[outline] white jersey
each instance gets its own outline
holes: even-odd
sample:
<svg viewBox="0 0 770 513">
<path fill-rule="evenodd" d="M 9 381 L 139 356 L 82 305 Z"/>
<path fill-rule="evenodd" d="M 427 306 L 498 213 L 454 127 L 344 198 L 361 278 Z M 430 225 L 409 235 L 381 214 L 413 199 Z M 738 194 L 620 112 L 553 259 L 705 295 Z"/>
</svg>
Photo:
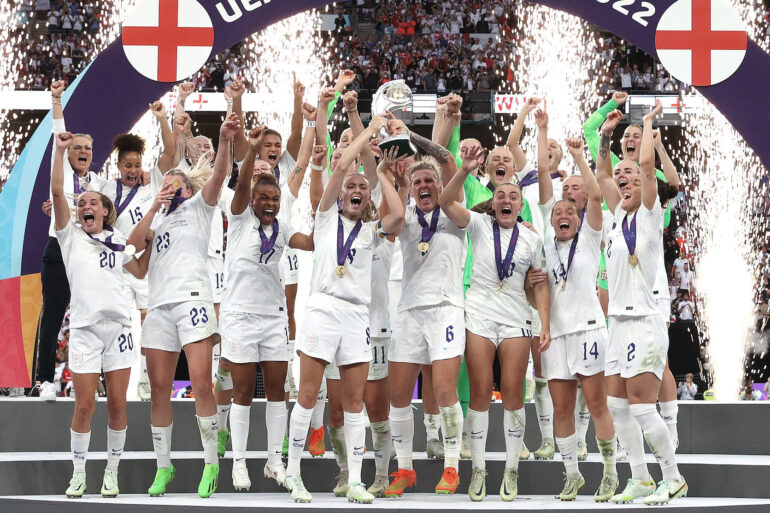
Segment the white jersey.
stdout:
<svg viewBox="0 0 770 513">
<path fill-rule="evenodd" d="M 389 280 L 392 281 L 401 281 L 403 273 L 403 256 L 401 250 L 401 246 L 400 239 L 397 237 L 394 244 L 392 253 L 392 257 Z"/>
<path fill-rule="evenodd" d="M 241 312 L 272 316 L 287 317 L 284 288 L 280 279 L 280 264 L 283 253 L 295 231 L 290 225 L 282 221 L 278 221 L 278 235 L 272 249 L 265 253 L 261 253 L 260 225 L 268 240 L 273 236 L 273 226 L 262 226 L 252 207 L 248 206 L 240 215 L 234 215 L 228 206 L 228 249 L 225 260 L 225 274 L 227 278 L 221 307 L 223 311 Z"/>
<path fill-rule="evenodd" d="M 550 328 L 552 338 L 583 331 L 588 331 L 605 326 L 603 312 L 596 291 L 596 277 L 598 273 L 602 232 L 592 228 L 586 220 L 581 225 L 572 262 L 567 273 L 570 251 L 574 238 L 567 241 L 554 241 L 554 237 L 544 242 L 551 302 Z"/>
<path fill-rule="evenodd" d="M 657 196 L 652 209 L 648 210 L 642 203 L 635 214 L 629 216 L 628 223 L 629 228 L 635 216 L 636 220 L 636 239 L 635 254 L 640 262 L 634 267 L 629 262 L 629 251 L 623 235 L 622 226 L 626 213 L 620 202 L 616 209 L 613 223 L 609 231 L 606 249 L 609 297 L 608 316 L 643 316 L 652 315 L 658 312 L 653 289 L 662 246 L 663 229 L 661 220 L 662 216 L 662 209 Z"/>
<path fill-rule="evenodd" d="M 133 252 L 116 251 L 99 242 L 110 236 L 110 242 L 122 245 L 126 245 L 126 238 L 117 230 L 111 234 L 106 231 L 93 235 L 94 239 L 70 220 L 63 230 L 55 232 L 60 245 L 67 277 L 71 287 L 70 314 L 70 328 L 88 327 L 106 319 L 130 326 L 130 305 L 128 297 L 124 294 L 123 266 L 133 258 Z"/>
<path fill-rule="evenodd" d="M 341 279 L 335 272 L 338 265 L 337 258 L 338 230 L 339 219 L 343 227 L 343 245 L 356 223 L 338 213 L 336 203 L 326 211 L 318 211 L 315 218 L 314 240 L 315 246 L 315 265 L 312 276 L 310 294 L 331 296 L 355 305 L 369 305 L 371 298 L 372 264 L 374 251 L 381 241 L 376 231 L 377 221 L 362 223 L 361 229 L 353 242 L 344 264 L 345 274 Z"/>
<path fill-rule="evenodd" d="M 135 194 L 131 197 L 132 188 L 123 186 L 121 182 L 118 188 L 119 181 L 114 180 L 106 183 L 102 189 L 101 192 L 110 198 L 116 206 L 116 214 L 118 206 L 117 201 L 120 200 L 121 211 L 118 215 L 115 224 L 115 228 L 122 233 L 129 234 L 151 208 L 157 193 L 151 185 L 139 186 Z M 120 198 L 118 198 L 118 192 L 120 192 Z"/>
<path fill-rule="evenodd" d="M 212 297 L 207 262 L 207 251 L 213 213 L 216 207 L 206 204 L 200 191 L 191 198 L 185 201 L 169 214 L 164 211 L 157 213 L 150 227 L 154 234 L 148 272 L 149 288 L 149 309 L 163 305 L 194 300 L 205 302 L 212 301 Z"/>
<path fill-rule="evenodd" d="M 462 308 L 464 304 L 463 295 L 463 276 L 464 262 L 462 258 L 465 241 L 464 231 L 456 226 L 442 211 L 439 215 L 436 230 L 430 241 L 427 253 L 423 255 L 417 248 L 422 238 L 422 226 L 419 222 L 415 204 L 406 207 L 404 226 L 398 237 L 400 241 L 403 261 L 402 291 L 398 311 L 401 312 L 418 307 L 435 306 L 445 302 Z M 424 219 L 430 225 L 433 211 L 424 213 Z"/>
<path fill-rule="evenodd" d="M 654 284 L 653 285 L 653 294 L 656 301 L 664 300 L 670 303 L 669 285 L 668 278 L 665 267 L 664 254 L 662 246 L 662 238 L 661 241 L 661 250 L 658 258 Z M 661 218 L 660 220 L 662 229 L 664 229 L 664 216 L 665 210 L 662 209 L 661 214 Z"/>
<path fill-rule="evenodd" d="M 209 240 L 207 254 L 209 258 L 223 259 L 224 241 L 224 214 L 228 209 L 234 195 L 234 191 L 223 185 L 217 205 L 212 216 L 211 230 Z"/>
<path fill-rule="evenodd" d="M 292 170 L 296 166 L 296 162 L 286 150 L 279 161 L 277 166 L 274 170 L 274 175 L 279 182 L 279 186 L 281 191 L 281 200 L 279 212 L 276 218 L 287 223 L 292 223 L 292 212 L 297 198 L 291 193 L 288 182 L 288 178 Z M 245 161 L 245 159 L 236 163 L 240 174 Z M 233 196 L 230 196 L 230 202 Z"/>
<path fill-rule="evenodd" d="M 464 228 L 469 232 L 474 253 L 473 270 L 470 286 L 466 293 L 465 310 L 472 315 L 499 323 L 523 328 L 531 324 L 532 311 L 525 295 L 524 282 L 528 270 L 534 266 L 539 266 L 542 253 L 542 243 L 538 234 L 521 224 L 517 224 L 518 237 L 511 263 L 505 271 L 502 290 L 500 286 L 495 254 L 493 224 L 494 218 L 488 215 L 470 211 L 470 223 Z M 500 228 L 501 257 L 504 259 L 510 244 L 513 229 Z"/>
<path fill-rule="evenodd" d="M 369 314 L 370 336 L 378 338 L 389 337 L 391 328 L 390 324 L 388 284 L 395 244 L 383 237 L 373 254 L 371 300 L 369 306 Z"/>
<path fill-rule="evenodd" d="M 83 177 L 78 178 L 69 161 L 66 150 L 63 157 L 63 164 L 64 178 L 63 183 L 64 195 L 67 200 L 70 207 L 71 216 L 71 220 L 76 220 L 77 206 L 77 196 L 75 193 L 75 183 L 77 177 L 77 182 L 81 188 L 90 191 L 100 192 L 107 181 L 96 173 L 90 171 Z M 66 131 L 64 119 L 52 119 L 52 133 L 55 135 Z M 55 222 L 55 209 L 51 208 L 51 218 L 49 226 L 49 237 L 56 237 Z M 56 152 L 56 144 L 54 139 L 52 146 L 52 150 L 51 165 L 53 166 L 54 157 Z M 49 186 L 49 199 L 53 204 L 53 197 Z"/>
</svg>

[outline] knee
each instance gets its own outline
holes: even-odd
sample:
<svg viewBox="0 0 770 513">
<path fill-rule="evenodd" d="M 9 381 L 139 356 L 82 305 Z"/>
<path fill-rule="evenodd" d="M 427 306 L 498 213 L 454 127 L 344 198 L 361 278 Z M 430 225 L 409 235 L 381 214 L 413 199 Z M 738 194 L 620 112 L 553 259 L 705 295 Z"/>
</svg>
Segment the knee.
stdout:
<svg viewBox="0 0 770 513">
<path fill-rule="evenodd" d="M 574 404 L 570 404 L 565 401 L 558 401 L 554 400 L 553 402 L 554 414 L 555 418 L 563 419 L 568 418 L 572 418 L 574 415 Z"/>
<path fill-rule="evenodd" d="M 434 391 L 435 398 L 439 406 L 449 406 L 455 404 L 458 400 L 457 391 L 454 386 L 434 383 Z"/>
<path fill-rule="evenodd" d="M 594 398 L 593 396 L 592 398 L 586 397 L 586 405 L 591 415 L 595 416 L 599 416 L 609 412 L 607 404 L 606 397 Z"/>
<path fill-rule="evenodd" d="M 125 397 L 117 398 L 109 397 L 107 403 L 107 410 L 109 419 L 121 419 L 126 417 L 126 401 Z"/>
<path fill-rule="evenodd" d="M 342 408 L 329 408 L 329 426 L 334 427 L 339 427 L 344 425 L 344 413 Z"/>
<path fill-rule="evenodd" d="M 237 404 L 246 405 L 250 405 L 254 395 L 254 390 L 252 387 L 244 386 L 234 386 L 233 394 L 234 400 Z"/>
<path fill-rule="evenodd" d="M 74 416 L 78 421 L 83 422 L 88 422 L 92 418 L 95 408 L 95 401 L 93 397 L 85 397 L 81 399 L 78 395 L 75 406 L 74 412 Z"/>
<path fill-rule="evenodd" d="M 318 390 L 314 390 L 307 386 L 301 386 L 298 392 L 298 396 L 297 400 L 304 408 L 308 409 L 312 409 L 315 405 L 317 401 L 318 397 Z"/>
</svg>

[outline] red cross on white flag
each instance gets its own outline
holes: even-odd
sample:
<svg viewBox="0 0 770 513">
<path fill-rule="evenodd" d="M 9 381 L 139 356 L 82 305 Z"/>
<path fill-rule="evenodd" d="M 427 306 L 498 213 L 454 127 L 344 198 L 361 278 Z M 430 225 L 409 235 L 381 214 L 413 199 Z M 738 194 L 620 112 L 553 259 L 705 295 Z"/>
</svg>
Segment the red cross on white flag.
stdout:
<svg viewBox="0 0 770 513">
<path fill-rule="evenodd" d="M 697 86 L 707 86 L 721 82 L 730 77 L 740 66 L 745 56 L 748 39 L 744 24 L 738 13 L 725 0 L 677 0 L 662 15 L 657 26 L 655 43 L 658 56 L 662 64 L 673 76 L 682 81 Z"/>
<path fill-rule="evenodd" d="M 134 9 L 127 15 L 122 34 L 123 49 L 128 60 L 137 71 L 148 78 L 162 82 L 176 82 L 194 74 L 207 60 L 213 47 L 214 33 L 212 22 L 204 7 L 196 0 L 139 0 Z"/>
</svg>

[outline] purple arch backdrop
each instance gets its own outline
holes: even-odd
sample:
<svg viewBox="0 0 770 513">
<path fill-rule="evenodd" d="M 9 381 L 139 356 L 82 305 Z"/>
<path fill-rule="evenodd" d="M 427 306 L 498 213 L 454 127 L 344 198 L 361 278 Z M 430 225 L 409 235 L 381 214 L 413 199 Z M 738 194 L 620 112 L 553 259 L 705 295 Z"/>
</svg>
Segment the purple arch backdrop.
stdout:
<svg viewBox="0 0 770 513">
<path fill-rule="evenodd" d="M 51 142 L 51 118 L 49 113 L 37 129 L 12 172 L 0 199 L 0 304 L 0 325 L 7 327 L 5 336 L 0 338 L 0 386 L 28 386 L 32 373 L 31 366 L 40 296 L 39 274 L 42 251 L 47 239 L 48 218 L 41 212 L 40 205 L 48 196 Z M 111 138 L 116 134 L 130 129 L 146 110 L 147 104 L 159 98 L 172 84 L 153 81 L 138 73 L 127 60 L 119 37 L 87 67 L 65 93 L 63 100 L 68 130 L 88 133 L 94 136 L 94 168 L 99 168 L 109 155 Z M 770 167 L 770 147 L 767 143 L 766 119 L 770 119 L 770 97 L 760 85 L 770 83 L 770 57 L 750 39 L 744 60 L 734 75 L 717 85 L 700 88 L 701 92 L 725 115 L 759 156 L 766 167 Z M 538 3 L 579 16 L 633 43 L 652 55 L 657 55 L 655 48 L 655 28 L 661 15 L 676 0 L 637 1 L 625 6 L 626 13 L 614 8 L 615 0 L 532 0 Z M 274 22 L 300 12 L 330 3 L 324 0 L 223 0 L 217 1 L 201 1 L 213 22 L 214 40 L 212 54 L 218 53 Z M 633 16 L 641 11 L 649 12 L 647 17 Z"/>
</svg>

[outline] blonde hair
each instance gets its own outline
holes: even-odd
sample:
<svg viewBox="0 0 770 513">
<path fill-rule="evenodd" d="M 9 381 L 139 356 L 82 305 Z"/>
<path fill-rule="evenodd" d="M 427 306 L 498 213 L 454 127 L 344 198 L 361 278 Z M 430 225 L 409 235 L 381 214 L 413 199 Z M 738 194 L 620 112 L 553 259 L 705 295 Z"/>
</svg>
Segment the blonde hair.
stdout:
<svg viewBox="0 0 770 513">
<path fill-rule="evenodd" d="M 177 168 L 171 170 L 167 173 L 175 176 L 179 176 L 183 178 L 185 187 L 191 190 L 193 195 L 194 195 L 201 190 L 203 186 L 213 174 L 213 169 L 211 160 L 207 157 L 201 156 L 197 163 L 188 171 L 183 171 Z"/>
<path fill-rule="evenodd" d="M 440 167 L 437 161 L 432 156 L 424 156 L 422 159 L 410 165 L 407 171 L 410 178 L 410 183 L 413 179 L 414 173 L 421 170 L 428 170 L 432 171 L 437 182 L 440 184 L 442 183 L 440 172 Z"/>
<path fill-rule="evenodd" d="M 101 200 L 102 206 L 108 210 L 108 212 L 103 221 L 103 225 L 112 228 L 117 220 L 117 214 L 116 209 L 111 199 L 107 196 L 101 193 L 98 193 Z"/>
<path fill-rule="evenodd" d="M 377 220 L 379 217 L 379 213 L 377 208 L 373 201 L 374 200 L 370 200 L 362 212 L 361 217 L 361 222 L 369 222 Z"/>
<path fill-rule="evenodd" d="M 80 137 L 85 138 L 87 138 L 93 145 L 93 138 L 90 134 L 80 133 L 75 133 L 77 134 L 72 134 L 72 138 Z"/>
</svg>

